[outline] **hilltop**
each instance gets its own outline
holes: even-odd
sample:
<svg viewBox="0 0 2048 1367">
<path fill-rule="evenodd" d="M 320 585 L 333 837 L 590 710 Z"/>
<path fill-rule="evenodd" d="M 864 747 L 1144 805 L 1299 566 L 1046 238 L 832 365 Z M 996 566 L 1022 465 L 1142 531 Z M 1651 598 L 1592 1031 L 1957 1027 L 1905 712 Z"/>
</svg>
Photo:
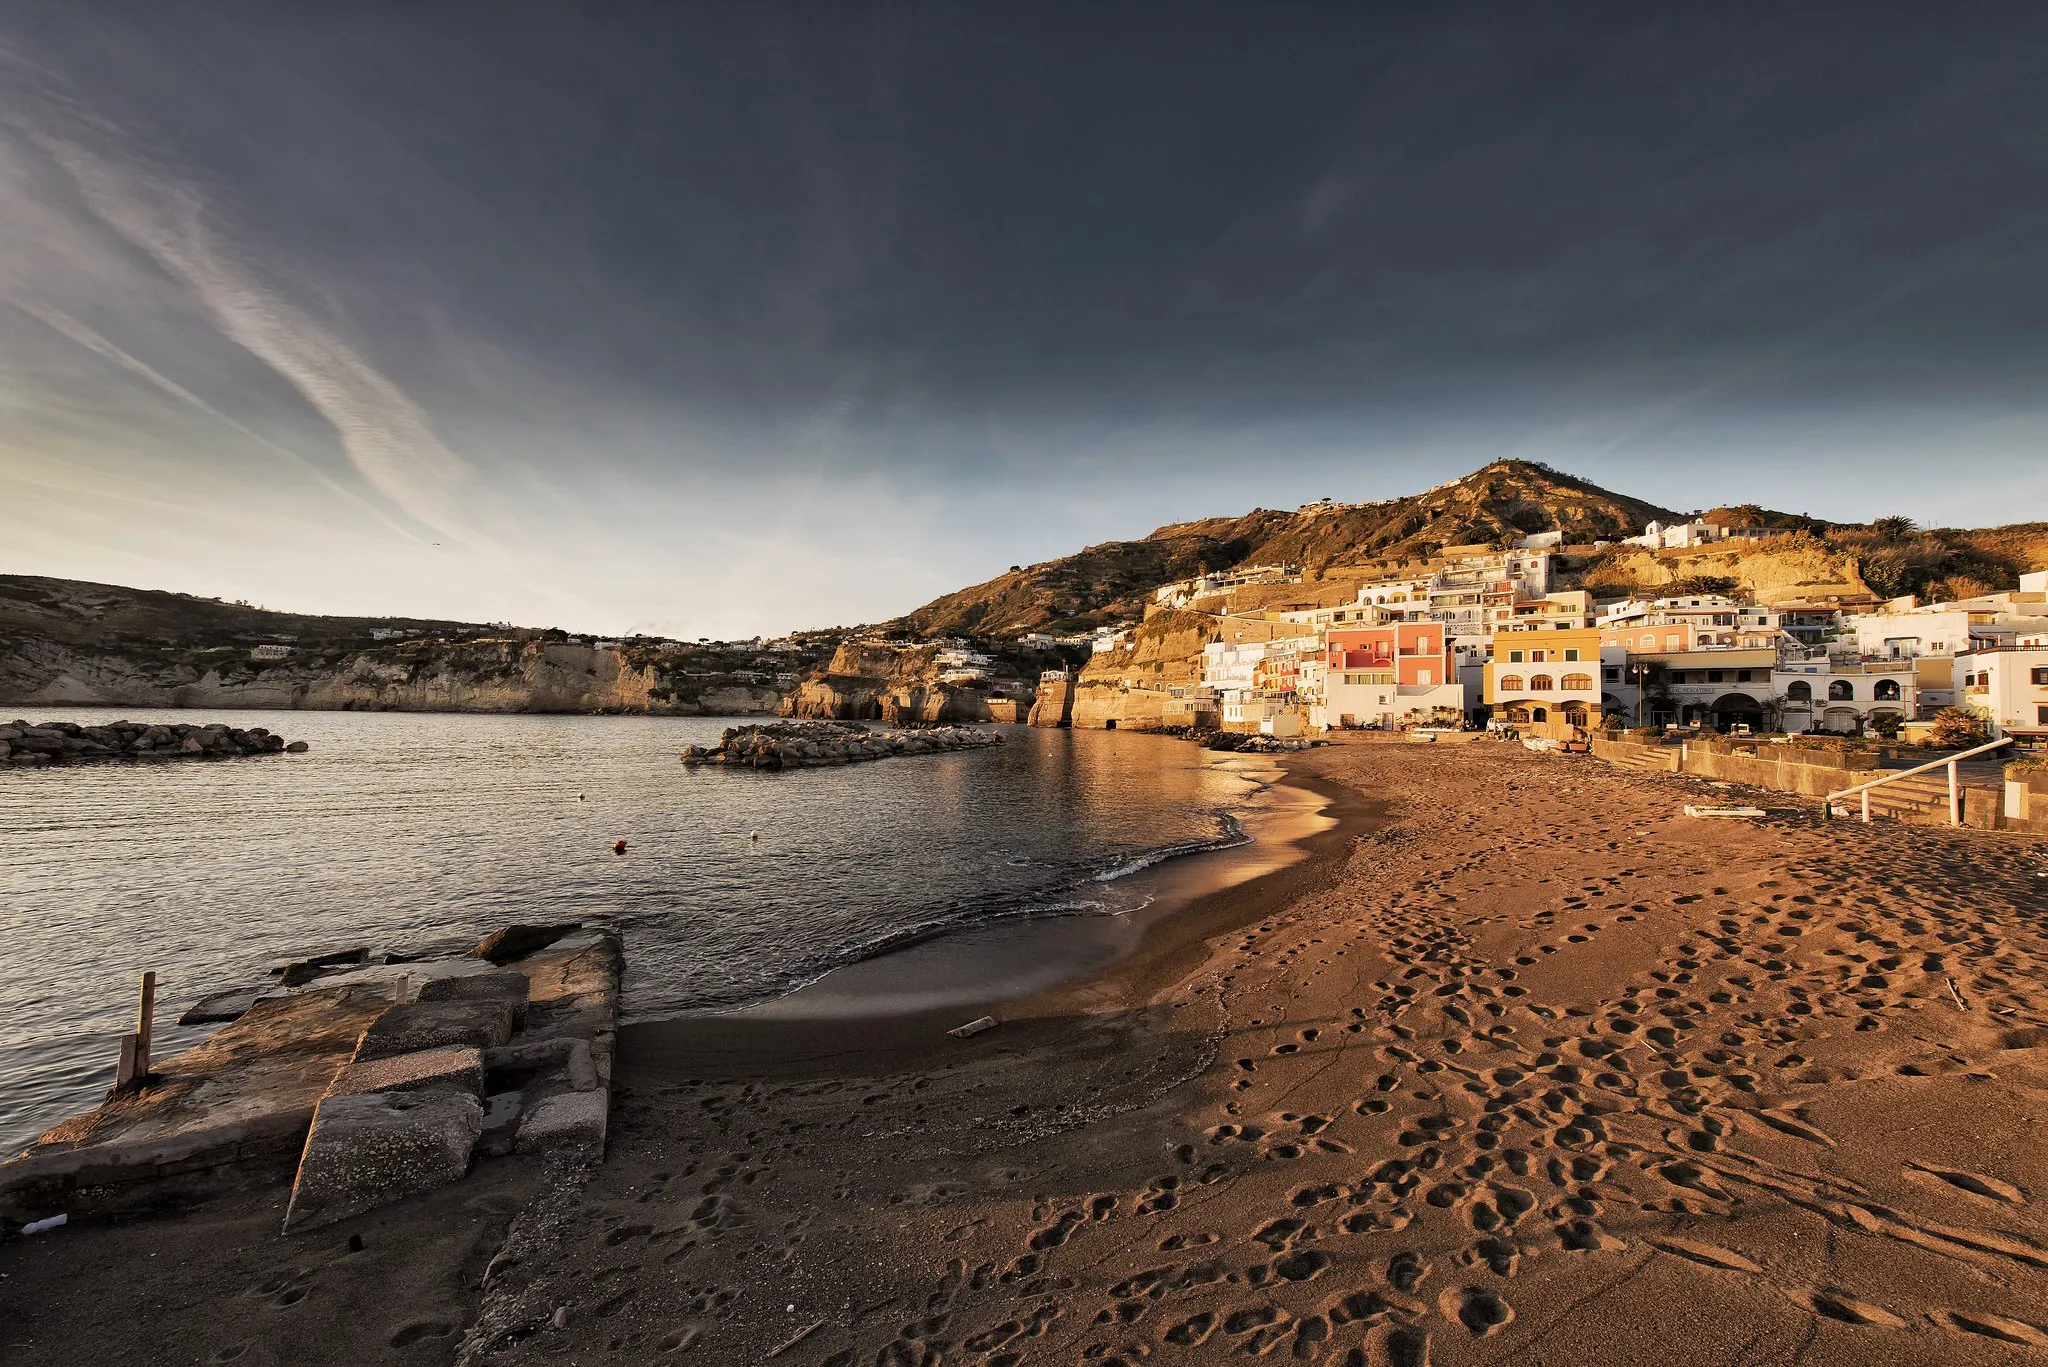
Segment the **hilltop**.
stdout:
<svg viewBox="0 0 2048 1367">
<path fill-rule="evenodd" d="M 170 649 L 263 644 L 293 639 L 310 647 L 365 646 L 396 634 L 449 636 L 486 631 L 482 624 L 428 619 L 324 616 L 273 611 L 243 603 L 180 593 L 26 575 L 0 575 L 0 647 L 23 635 L 74 645 L 158 647 Z"/>
<path fill-rule="evenodd" d="M 1164 526 L 1140 540 L 1102 543 L 1067 557 L 1019 569 L 935 600 L 886 625 L 907 634 L 1008 636 L 1031 631 L 1067 632 L 1139 617 L 1156 586 L 1201 573 L 1253 564 L 1290 563 L 1317 577 L 1328 570 L 1428 557 L 1448 546 L 1501 544 L 1534 533 L 1556 531 L 1573 544 L 1638 534 L 1648 522 L 1682 520 L 1682 513 L 1608 490 L 1530 461 L 1502 461 L 1422 493 L 1368 503 L 1312 504 L 1295 511 L 1256 510 L 1243 516 L 1206 519 Z"/>
<path fill-rule="evenodd" d="M 1649 522 L 1682 523 L 1688 514 L 1615 492 L 1532 461 L 1503 460 L 1419 494 L 1365 503 L 1326 503 L 1170 524 L 1139 540 L 1107 542 L 948 594 L 882 626 L 892 634 L 924 638 L 953 635 L 1003 640 L 1027 632 L 1069 633 L 1142 618 L 1156 587 L 1207 572 L 1283 564 L 1299 569 L 1304 583 L 1263 596 L 1303 604 L 1349 599 L 1344 582 L 1440 555 L 1452 547 L 1505 547 L 1533 534 L 1555 532 L 1563 544 L 1554 582 L 1609 597 L 1679 588 L 1752 591 L 1764 596 L 1886 599 L 1907 594 L 1955 598 L 2014 586 L 2018 573 L 2048 567 L 2048 523 L 2028 523 L 1981 529 L 1921 529 L 1902 516 L 1851 525 L 1744 504 L 1708 510 L 1704 521 L 1783 534 L 1675 552 L 1596 543 L 1640 534 Z"/>
</svg>

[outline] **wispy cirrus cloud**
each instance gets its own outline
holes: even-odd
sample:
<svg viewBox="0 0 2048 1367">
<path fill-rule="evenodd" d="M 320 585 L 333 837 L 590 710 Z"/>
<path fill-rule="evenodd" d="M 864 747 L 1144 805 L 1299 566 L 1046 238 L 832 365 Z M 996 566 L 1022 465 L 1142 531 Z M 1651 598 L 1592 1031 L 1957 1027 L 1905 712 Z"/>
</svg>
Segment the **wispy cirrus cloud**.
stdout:
<svg viewBox="0 0 2048 1367">
<path fill-rule="evenodd" d="M 484 538 L 463 513 L 464 495 L 474 476 L 468 464 L 437 435 L 421 407 L 340 332 L 270 284 L 262 267 L 225 237 L 196 186 L 147 161 L 110 126 L 73 113 L 57 127 L 34 127 L 28 136 L 66 175 L 94 216 L 188 289 L 221 332 L 289 383 L 332 426 L 354 470 L 393 508 L 422 527 L 473 545 Z M 113 348 L 81 325 L 57 323 L 60 311 L 30 302 L 24 306 L 65 334 L 179 397 L 225 417 L 211 405 Z"/>
</svg>

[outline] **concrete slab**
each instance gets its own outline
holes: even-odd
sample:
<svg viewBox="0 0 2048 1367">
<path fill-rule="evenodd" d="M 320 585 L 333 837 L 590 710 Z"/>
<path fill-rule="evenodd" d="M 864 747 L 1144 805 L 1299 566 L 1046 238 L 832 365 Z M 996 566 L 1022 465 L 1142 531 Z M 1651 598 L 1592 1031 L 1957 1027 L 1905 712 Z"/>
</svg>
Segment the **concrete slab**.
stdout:
<svg viewBox="0 0 2048 1367">
<path fill-rule="evenodd" d="M 521 1153 L 584 1148 L 594 1162 L 602 1158 L 608 1114 L 608 1090 L 562 1092 L 544 1098 L 532 1105 L 519 1123 L 517 1149 Z"/>
<path fill-rule="evenodd" d="M 560 1038 L 587 1039 L 599 1087 L 608 1087 L 616 1048 L 616 1032 L 623 947 L 616 931 L 589 928 L 563 937 L 544 950 L 519 961 L 513 966 L 528 978 L 530 986 L 528 1021 L 522 1038 L 533 1041 Z"/>
<path fill-rule="evenodd" d="M 51 1128 L 19 1158 L 0 1166 L 0 1204 L 36 1203 L 82 1189 L 113 1188 L 227 1164 L 287 1156 L 301 1145 L 318 1102 L 352 1054 L 362 1033 L 390 1004 L 384 993 L 357 989 L 303 992 L 284 999 L 261 1002 L 200 1045 L 154 1063 L 156 1082 L 140 1093 L 120 1097 Z M 109 1206 L 121 1204 L 117 1190 L 101 1194 Z"/>
<path fill-rule="evenodd" d="M 209 994 L 199 999 L 178 1018 L 178 1024 L 187 1025 L 232 1022 L 250 1010 L 266 989 L 259 986 L 221 991 Z"/>
<path fill-rule="evenodd" d="M 505 1000 L 416 1002 L 390 1006 L 364 1031 L 353 1061 L 367 1061 L 425 1050 L 457 1045 L 479 1049 L 501 1046 L 508 1042 L 514 1030 L 515 1004 Z"/>
<path fill-rule="evenodd" d="M 330 1096 L 429 1090 L 455 1091 L 482 1097 L 485 1059 L 480 1049 L 458 1046 L 407 1053 L 387 1058 L 353 1062 L 341 1070 L 326 1095 Z"/>
<path fill-rule="evenodd" d="M 287 1233 L 327 1224 L 463 1178 L 483 1126 L 483 1105 L 476 1096 L 450 1091 L 410 1091 L 329 1097 L 321 1102 L 306 1143 L 284 1224 Z"/>
<path fill-rule="evenodd" d="M 420 984 L 416 993 L 417 1001 L 505 1001 L 513 1004 L 515 1029 L 524 1025 L 530 986 L 526 976 L 514 970 L 499 970 L 490 972 L 432 978 Z"/>
</svg>

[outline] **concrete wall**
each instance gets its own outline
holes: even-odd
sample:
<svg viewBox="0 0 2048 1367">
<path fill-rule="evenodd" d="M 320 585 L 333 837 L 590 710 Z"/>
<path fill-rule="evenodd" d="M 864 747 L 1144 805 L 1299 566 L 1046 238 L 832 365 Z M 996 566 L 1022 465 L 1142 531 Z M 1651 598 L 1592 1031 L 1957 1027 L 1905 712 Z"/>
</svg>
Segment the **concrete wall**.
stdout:
<svg viewBox="0 0 2048 1367">
<path fill-rule="evenodd" d="M 1654 769 L 1677 773 L 1680 767 L 1680 754 L 1677 748 L 1651 745 L 1635 742 L 1608 739 L 1596 735 L 1592 742 L 1592 752 L 1596 758 L 1628 767 Z"/>
<path fill-rule="evenodd" d="M 1741 783 L 1820 798 L 1875 776 L 1880 761 L 1874 752 L 1839 752 L 1800 750 L 1787 746 L 1765 745 L 1749 750 L 1713 742 L 1689 741 L 1682 746 L 1681 772 L 1728 782 Z"/>
</svg>

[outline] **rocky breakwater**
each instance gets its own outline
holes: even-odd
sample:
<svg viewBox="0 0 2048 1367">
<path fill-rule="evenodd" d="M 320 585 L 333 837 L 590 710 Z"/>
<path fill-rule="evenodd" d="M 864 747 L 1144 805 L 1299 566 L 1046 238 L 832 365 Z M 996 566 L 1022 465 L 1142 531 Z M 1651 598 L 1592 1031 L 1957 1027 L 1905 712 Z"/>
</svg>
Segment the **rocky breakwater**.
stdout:
<svg viewBox="0 0 2048 1367">
<path fill-rule="evenodd" d="M 716 747 L 688 746 L 681 756 L 686 765 L 709 764 L 770 770 L 835 765 L 905 756 L 933 754 L 986 747 L 1002 743 L 1000 734 L 989 730 L 951 726 L 879 731 L 855 724 L 824 722 L 787 722 L 726 729 Z"/>
<path fill-rule="evenodd" d="M 120 721 L 95 726 L 68 722 L 31 723 L 19 720 L 0 726 L 0 767 L 31 767 L 91 760 L 144 759 L 211 759 L 273 753 L 303 753 L 310 748 L 306 741 L 290 742 L 262 727 L 243 729 L 220 724 L 149 724 Z"/>
</svg>

